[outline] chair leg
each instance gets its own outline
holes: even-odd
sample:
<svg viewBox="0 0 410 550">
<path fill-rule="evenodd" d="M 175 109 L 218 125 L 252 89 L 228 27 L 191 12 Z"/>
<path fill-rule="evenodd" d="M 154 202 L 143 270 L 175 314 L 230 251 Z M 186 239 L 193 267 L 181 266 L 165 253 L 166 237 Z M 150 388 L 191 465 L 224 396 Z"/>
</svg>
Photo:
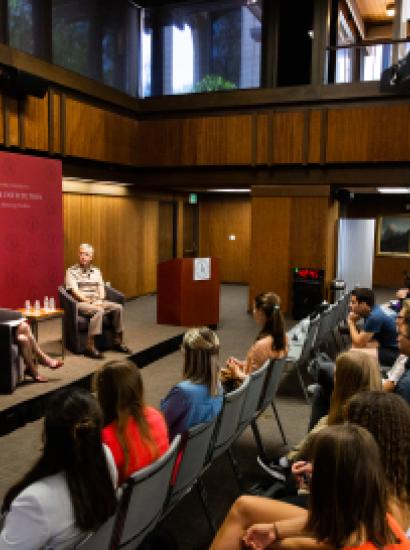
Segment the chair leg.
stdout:
<svg viewBox="0 0 410 550">
<path fill-rule="evenodd" d="M 262 440 L 259 429 L 257 425 L 256 420 L 252 420 L 251 423 L 251 427 L 258 450 L 258 454 L 264 462 L 268 463 L 270 459 L 268 457 L 264 446 Z"/>
<path fill-rule="evenodd" d="M 271 405 L 277 422 L 284 444 L 287 445 L 288 443 L 283 429 L 282 424 L 279 417 L 276 407 L 273 401 L 272 401 Z"/>
<path fill-rule="evenodd" d="M 228 457 L 230 461 L 235 478 L 237 482 L 239 488 L 241 492 L 245 492 L 245 486 L 244 481 L 245 479 L 239 467 L 238 462 L 235 457 L 231 447 L 229 447 L 227 451 Z"/>
<path fill-rule="evenodd" d="M 207 492 L 204 484 L 201 478 L 199 478 L 196 485 L 201 502 L 211 531 L 213 536 L 217 533 L 217 528 L 214 519 L 209 511 L 208 500 Z"/>
<path fill-rule="evenodd" d="M 310 400 L 305 383 L 304 382 L 300 368 L 297 364 L 296 366 L 296 371 L 299 381 L 301 388 L 305 398 L 306 402 L 310 405 Z"/>
</svg>

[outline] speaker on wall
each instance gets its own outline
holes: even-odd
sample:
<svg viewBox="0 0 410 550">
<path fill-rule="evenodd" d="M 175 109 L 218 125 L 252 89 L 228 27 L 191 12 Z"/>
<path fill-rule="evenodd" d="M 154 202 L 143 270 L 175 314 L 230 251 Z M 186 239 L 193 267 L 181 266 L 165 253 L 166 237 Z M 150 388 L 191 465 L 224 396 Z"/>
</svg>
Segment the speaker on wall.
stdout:
<svg viewBox="0 0 410 550">
<path fill-rule="evenodd" d="M 22 98 L 28 95 L 43 98 L 48 88 L 48 82 L 42 78 L 31 74 L 16 68 L 4 65 L 0 65 L 0 90 L 10 96 L 17 98 Z"/>
</svg>

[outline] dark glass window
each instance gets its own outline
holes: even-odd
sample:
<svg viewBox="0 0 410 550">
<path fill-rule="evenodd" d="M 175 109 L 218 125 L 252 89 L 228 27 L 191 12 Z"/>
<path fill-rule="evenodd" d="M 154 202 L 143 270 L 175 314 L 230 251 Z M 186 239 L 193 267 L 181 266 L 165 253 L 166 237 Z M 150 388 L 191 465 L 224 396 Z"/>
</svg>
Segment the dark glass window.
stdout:
<svg viewBox="0 0 410 550">
<path fill-rule="evenodd" d="M 136 7 L 132 5 L 126 0 L 117 0 L 115 3 L 109 0 L 53 0 L 52 7 L 52 54 L 53 62 L 66 68 L 120 89 L 131 95 L 137 95 L 137 76 L 138 12 Z"/>
<path fill-rule="evenodd" d="M 19 49 L 31 54 L 34 54 L 33 12 L 32 0 L 8 0 L 8 21 L 9 45 L 17 49 Z"/>
<path fill-rule="evenodd" d="M 187 93 L 260 87 L 261 35 L 262 8 L 260 0 L 228 0 L 208 1 L 198 0 L 162 7 L 144 9 L 142 16 L 141 69 L 141 85 L 140 92 L 141 96 L 152 95 Z"/>
</svg>

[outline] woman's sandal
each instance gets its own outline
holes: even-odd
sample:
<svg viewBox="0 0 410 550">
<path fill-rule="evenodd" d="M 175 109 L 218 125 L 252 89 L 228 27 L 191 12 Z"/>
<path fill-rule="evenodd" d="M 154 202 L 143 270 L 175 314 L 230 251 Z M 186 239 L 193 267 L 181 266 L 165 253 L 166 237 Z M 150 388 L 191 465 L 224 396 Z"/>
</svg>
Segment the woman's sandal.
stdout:
<svg viewBox="0 0 410 550">
<path fill-rule="evenodd" d="M 25 374 L 26 374 L 33 379 L 34 382 L 40 382 L 38 383 L 48 382 L 48 379 L 44 376 L 37 372 L 37 373 L 28 369 L 26 369 Z"/>
<path fill-rule="evenodd" d="M 57 369 L 63 366 L 64 362 L 61 360 L 54 359 L 48 358 L 50 359 L 45 360 L 43 364 L 45 366 L 51 369 Z"/>
</svg>

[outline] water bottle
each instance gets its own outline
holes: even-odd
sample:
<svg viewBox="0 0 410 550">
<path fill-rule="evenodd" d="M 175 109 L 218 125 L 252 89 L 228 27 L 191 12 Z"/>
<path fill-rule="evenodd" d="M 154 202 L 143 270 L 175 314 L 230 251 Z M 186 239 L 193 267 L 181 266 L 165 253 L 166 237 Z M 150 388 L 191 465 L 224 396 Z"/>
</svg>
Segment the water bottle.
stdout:
<svg viewBox="0 0 410 550">
<path fill-rule="evenodd" d="M 30 300 L 25 300 L 25 309 L 28 313 L 31 309 L 31 305 Z"/>
<path fill-rule="evenodd" d="M 44 303 L 43 301 L 44 306 L 43 306 L 46 311 L 49 309 L 49 301 L 47 296 L 44 297 Z"/>
<path fill-rule="evenodd" d="M 39 314 L 40 308 L 40 302 L 37 298 L 37 300 L 35 300 L 35 304 L 34 308 L 37 314 L 38 312 Z"/>
<path fill-rule="evenodd" d="M 54 297 L 50 297 L 49 302 L 49 306 L 50 310 L 55 310 L 55 301 Z"/>
</svg>

